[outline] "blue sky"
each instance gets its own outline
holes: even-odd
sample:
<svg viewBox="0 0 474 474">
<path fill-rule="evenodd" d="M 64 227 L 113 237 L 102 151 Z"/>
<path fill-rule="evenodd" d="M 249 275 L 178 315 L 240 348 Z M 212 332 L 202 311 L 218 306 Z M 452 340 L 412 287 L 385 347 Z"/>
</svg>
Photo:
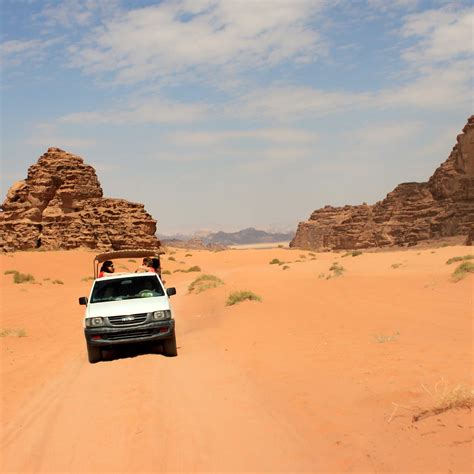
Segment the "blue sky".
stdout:
<svg viewBox="0 0 474 474">
<path fill-rule="evenodd" d="M 158 221 L 158 232 L 165 233 L 203 229 L 232 231 L 250 226 L 268 229 L 295 229 L 299 220 L 306 220 L 314 209 L 327 205 L 376 203 L 401 182 L 427 180 L 437 166 L 446 159 L 473 108 L 472 84 L 473 28 L 474 10 L 470 1 L 376 0 L 181 0 L 170 1 L 78 0 L 2 0 L 0 44 L 2 58 L 1 103 L 2 132 L 1 193 L 3 197 L 13 182 L 26 177 L 27 169 L 51 145 L 79 155 L 96 168 L 105 195 L 141 202 Z"/>
</svg>

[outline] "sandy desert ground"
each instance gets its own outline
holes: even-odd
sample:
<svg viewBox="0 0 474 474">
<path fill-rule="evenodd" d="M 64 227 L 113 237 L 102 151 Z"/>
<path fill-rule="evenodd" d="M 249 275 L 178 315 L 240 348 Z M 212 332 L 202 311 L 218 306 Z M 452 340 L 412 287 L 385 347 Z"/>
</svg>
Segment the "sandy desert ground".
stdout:
<svg viewBox="0 0 474 474">
<path fill-rule="evenodd" d="M 344 253 L 319 253 L 285 249 L 202 251 L 170 248 L 162 260 L 168 286 L 176 286 L 178 294 L 172 300 L 176 318 L 179 356 L 173 359 L 139 350 L 115 353 L 102 363 L 88 364 L 82 326 L 83 307 L 77 304 L 78 297 L 89 293 L 93 254 L 87 251 L 29 252 L 1 255 L 1 472 L 382 472 L 473 472 L 474 417 L 468 408 L 435 413 L 449 394 L 462 398 L 473 388 L 473 273 L 455 284 L 450 277 L 456 265 L 446 265 L 447 258 L 474 253 L 471 247 L 451 246 L 439 248 L 373 253 L 343 257 Z M 186 289 L 199 273 L 172 272 L 194 265 L 222 279 L 226 284 L 194 295 Z M 263 301 L 225 306 L 230 291 L 246 289 L 257 293 Z M 33 274 L 36 283 L 14 284 L 10 270 Z M 334 261 L 346 268 L 341 277 L 326 278 Z M 289 266 L 268 263 L 275 258 Z M 133 269 L 135 264 L 126 261 L 121 263 Z"/>
</svg>

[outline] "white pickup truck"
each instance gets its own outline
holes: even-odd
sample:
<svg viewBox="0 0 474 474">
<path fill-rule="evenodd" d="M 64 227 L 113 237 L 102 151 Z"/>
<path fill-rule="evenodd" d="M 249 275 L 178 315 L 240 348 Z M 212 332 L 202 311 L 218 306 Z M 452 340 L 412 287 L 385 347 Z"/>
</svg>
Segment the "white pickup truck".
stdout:
<svg viewBox="0 0 474 474">
<path fill-rule="evenodd" d="M 169 297 L 177 293 L 175 288 L 165 288 L 158 274 L 154 272 L 136 273 L 113 273 L 98 279 L 98 269 L 101 262 L 123 258 L 156 257 L 156 252 L 145 250 L 124 250 L 98 254 L 94 260 L 94 280 L 89 297 L 79 297 L 79 304 L 86 306 L 85 315 L 83 323 L 89 362 L 94 363 L 101 361 L 103 349 L 125 344 L 150 343 L 156 346 L 161 346 L 164 355 L 173 357 L 177 355 L 175 323 Z"/>
</svg>

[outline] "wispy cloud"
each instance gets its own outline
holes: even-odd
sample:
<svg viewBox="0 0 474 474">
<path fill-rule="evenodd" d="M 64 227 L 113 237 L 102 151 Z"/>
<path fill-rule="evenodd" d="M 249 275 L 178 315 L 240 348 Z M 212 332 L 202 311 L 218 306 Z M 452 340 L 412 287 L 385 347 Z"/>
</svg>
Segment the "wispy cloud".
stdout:
<svg viewBox="0 0 474 474">
<path fill-rule="evenodd" d="M 24 63 L 38 62 L 45 59 L 48 49 L 57 43 L 57 39 L 42 40 L 40 39 L 32 39 L 30 40 L 11 40 L 0 43 L 0 56 L 3 67 L 11 67 L 18 66 Z"/>
<path fill-rule="evenodd" d="M 76 123 L 121 125 L 125 124 L 140 123 L 163 123 L 174 124 L 191 122 L 206 117 L 209 112 L 209 106 L 204 104 L 183 103 L 157 97 L 139 101 L 133 100 L 122 105 L 118 105 L 107 110 L 72 113 L 59 118 L 58 123 L 72 124 Z"/>
<path fill-rule="evenodd" d="M 174 2 L 166 1 L 158 5 L 124 12 L 120 17 L 109 20 L 95 30 L 93 36 L 80 45 L 71 47 L 72 64 L 89 74 L 111 73 L 118 83 L 133 83 L 145 80 L 167 78 L 185 73 L 190 79 L 211 78 L 218 74 L 272 66 L 287 60 L 310 61 L 319 55 L 324 49 L 318 33 L 309 25 L 326 1 L 320 0 L 303 0 L 292 2 L 271 2 L 251 0 L 245 2 L 217 0 L 183 0 Z"/>
<path fill-rule="evenodd" d="M 402 56 L 406 61 L 417 64 L 423 64 L 454 60 L 463 57 L 473 56 L 473 37 L 474 9 L 470 8 L 462 11 L 454 11 L 447 7 L 442 9 L 425 11 L 407 16 L 401 31 L 401 35 L 406 38 L 417 38 L 417 43 L 405 51 Z"/>
</svg>

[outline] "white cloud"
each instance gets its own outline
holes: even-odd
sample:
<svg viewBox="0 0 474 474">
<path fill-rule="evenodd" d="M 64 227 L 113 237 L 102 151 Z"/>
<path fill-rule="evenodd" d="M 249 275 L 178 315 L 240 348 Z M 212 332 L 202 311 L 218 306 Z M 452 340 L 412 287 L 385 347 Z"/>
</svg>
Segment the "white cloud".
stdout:
<svg viewBox="0 0 474 474">
<path fill-rule="evenodd" d="M 118 12 L 119 4 L 119 0 L 62 0 L 59 2 L 46 2 L 40 14 L 39 15 L 44 25 L 51 27 L 70 28 L 76 26 L 84 27 L 94 23 L 100 18 L 104 17 L 105 15 L 110 16 Z"/>
<path fill-rule="evenodd" d="M 472 108 L 472 91 L 470 82 L 472 77 L 472 66 L 470 61 L 465 60 L 452 62 L 448 68 L 438 67 L 432 68 L 428 68 L 427 71 L 416 79 L 402 86 L 395 88 L 383 91 L 377 95 L 375 102 L 382 107 L 398 107 L 439 108 L 453 108 L 465 107 L 468 114 Z"/>
<path fill-rule="evenodd" d="M 248 130 L 244 131 L 238 130 L 207 132 L 192 132 L 184 131 L 169 133 L 163 137 L 176 146 L 185 142 L 189 146 L 209 146 L 220 145 L 231 142 L 238 143 L 251 143 L 255 144 L 262 143 L 268 143 L 286 146 L 290 144 L 299 145 L 312 145 L 316 143 L 318 139 L 315 133 L 299 129 L 291 128 L 268 128 L 264 129 Z"/>
<path fill-rule="evenodd" d="M 310 61 L 324 50 L 317 32 L 308 25 L 323 5 L 324 0 L 276 1 L 250 0 L 246 2 L 218 0 L 183 0 L 173 2 L 167 1 L 155 6 L 128 11 L 120 17 L 105 21 L 105 25 L 96 29 L 92 38 L 86 42 L 70 49 L 73 64 L 92 74 L 111 72 L 119 83 L 132 83 L 148 79 L 165 78 L 185 73 L 194 79 L 202 77 L 214 78 L 215 74 L 247 70 L 275 65 L 287 60 Z"/>
<path fill-rule="evenodd" d="M 208 107 L 204 104 L 189 104 L 172 101 L 160 98 L 151 98 L 145 101 L 133 101 L 111 109 L 102 111 L 82 112 L 73 113 L 62 117 L 58 119 L 58 123 L 72 123 L 105 124 L 120 125 L 134 123 L 167 123 L 171 124 L 191 122 L 205 117 L 208 113 Z"/>
<path fill-rule="evenodd" d="M 376 148 L 383 148 L 406 142 L 419 134 L 423 126 L 422 122 L 414 121 L 410 121 L 412 122 L 372 124 L 364 128 L 356 129 L 345 134 L 344 140 L 349 144 L 356 146 L 360 149 L 365 150 Z"/>
<path fill-rule="evenodd" d="M 5 41 L 0 44 L 0 56 L 3 67 L 8 66 L 17 66 L 27 61 L 30 62 L 35 62 L 45 58 L 46 50 L 57 42 L 57 40 L 45 40 L 33 39 L 31 40 L 13 40 Z"/>
<path fill-rule="evenodd" d="M 400 32 L 403 37 L 408 38 L 414 37 L 419 39 L 415 45 L 404 52 L 402 56 L 405 60 L 416 64 L 448 61 L 473 55 L 473 37 L 474 9 L 468 9 L 458 12 L 451 11 L 447 8 L 436 10 L 431 10 L 406 16 L 405 23 Z"/>
</svg>

